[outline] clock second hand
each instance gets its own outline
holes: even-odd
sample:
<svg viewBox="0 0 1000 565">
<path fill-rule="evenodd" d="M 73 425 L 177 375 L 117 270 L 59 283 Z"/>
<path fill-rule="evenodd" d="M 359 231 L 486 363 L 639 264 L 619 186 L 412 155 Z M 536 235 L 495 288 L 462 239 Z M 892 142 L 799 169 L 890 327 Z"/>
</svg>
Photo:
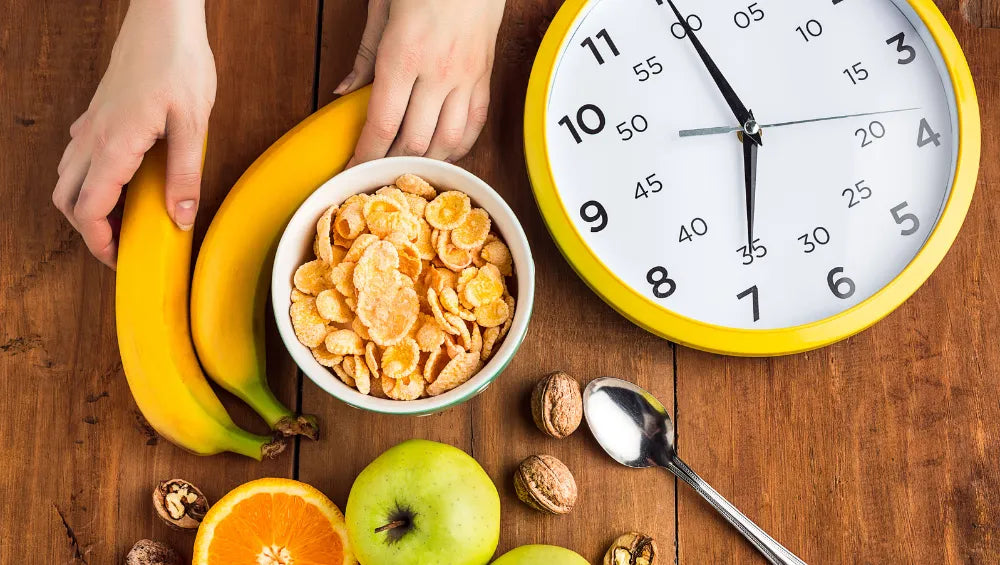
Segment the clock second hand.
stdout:
<svg viewBox="0 0 1000 565">
<path fill-rule="evenodd" d="M 897 113 L 912 111 L 920 109 L 919 107 L 913 107 L 899 109 L 841 115 L 766 124 L 761 124 L 760 128 L 771 128 L 838 120 L 859 117 Z M 679 137 L 687 137 L 726 134 L 741 131 L 745 128 L 734 126 L 723 126 L 717 127 L 679 130 Z"/>
</svg>

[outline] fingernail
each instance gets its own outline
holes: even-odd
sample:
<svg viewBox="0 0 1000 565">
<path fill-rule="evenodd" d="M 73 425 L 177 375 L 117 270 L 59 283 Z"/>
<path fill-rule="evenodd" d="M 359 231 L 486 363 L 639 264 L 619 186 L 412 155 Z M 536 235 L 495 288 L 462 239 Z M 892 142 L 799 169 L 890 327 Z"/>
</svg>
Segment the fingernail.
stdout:
<svg viewBox="0 0 1000 565">
<path fill-rule="evenodd" d="M 357 74 L 353 69 L 337 87 L 334 91 L 334 93 L 339 95 L 344 94 L 350 86 L 352 86 Z"/>
<path fill-rule="evenodd" d="M 192 229 L 195 219 L 197 208 L 197 202 L 194 200 L 184 200 L 179 202 L 175 205 L 174 216 L 174 220 L 179 229 L 184 231 L 188 231 Z"/>
</svg>

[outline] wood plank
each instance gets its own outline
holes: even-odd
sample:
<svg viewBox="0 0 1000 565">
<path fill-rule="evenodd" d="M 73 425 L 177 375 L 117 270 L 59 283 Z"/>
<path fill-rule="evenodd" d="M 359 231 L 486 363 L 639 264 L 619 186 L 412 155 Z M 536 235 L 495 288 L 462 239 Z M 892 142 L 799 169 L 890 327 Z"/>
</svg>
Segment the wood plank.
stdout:
<svg viewBox="0 0 1000 565">
<path fill-rule="evenodd" d="M 1000 360 L 995 338 L 1000 328 L 996 284 L 1000 271 L 1000 215 L 991 198 L 1000 183 L 1000 164 L 996 160 L 1000 119 L 1000 66 L 995 55 L 1000 47 L 1000 34 L 980 31 L 965 22 L 955 2 L 944 10 L 965 48 L 978 86 L 983 116 L 984 154 L 977 195 L 956 245 L 926 285 L 894 314 L 861 335 L 820 351 L 786 358 L 758 360 L 725 358 L 678 347 L 678 405 L 680 453 L 693 468 L 748 515 L 809 563 L 997 563 L 1000 557 L 997 510 L 1000 506 L 1000 474 L 994 458 L 1000 444 L 995 423 L 1000 417 L 997 375 L 992 369 Z M 679 563 L 764 563 L 763 559 L 688 488 L 679 490 Z"/>
<path fill-rule="evenodd" d="M 495 481 L 502 496 L 502 533 L 500 552 L 525 543 L 552 543 L 573 548 L 596 561 L 616 534 L 628 529 L 640 529 L 654 533 L 666 553 L 674 552 L 673 478 L 654 472 L 642 475 L 612 464 L 583 430 L 563 442 L 544 438 L 532 425 L 527 397 L 536 379 L 555 369 L 567 370 L 585 380 L 605 374 L 634 374 L 669 406 L 673 400 L 671 347 L 625 322 L 590 292 L 571 271 L 547 235 L 536 208 L 524 168 L 520 124 L 530 63 L 549 21 L 561 2 L 510 1 L 498 45 L 490 121 L 473 153 L 459 164 L 487 181 L 504 196 L 522 222 L 533 246 L 538 274 L 535 311 L 529 335 L 513 363 L 494 386 L 469 403 L 431 418 L 411 419 L 376 416 L 349 409 L 306 381 L 303 394 L 303 407 L 337 423 L 338 436 L 302 448 L 298 475 L 344 504 L 353 476 L 383 450 L 408 437 L 422 437 L 450 443 L 472 452 Z M 579 507 L 567 518 L 546 517 L 528 509 L 513 496 L 512 473 L 521 459 L 533 453 L 550 453 L 562 459 L 575 473 L 582 493 Z M 351 68 L 366 12 L 354 1 L 325 1 L 319 90 L 322 103 Z M 551 350 L 552 340 L 558 340 L 559 351 Z M 601 351 L 599 359 L 588 352 Z"/>
<path fill-rule="evenodd" d="M 407 439 L 420 438 L 444 442 L 471 452 L 471 424 L 472 410 L 469 404 L 457 407 L 444 413 L 421 418 L 383 416 L 351 408 L 323 391 L 305 377 L 302 392 L 302 411 L 320 416 L 324 431 L 317 443 L 303 443 L 299 455 L 298 478 L 317 487 L 329 496 L 343 509 L 354 478 L 372 460 L 387 449 Z M 334 99 L 333 90 L 352 68 L 366 18 L 366 3 L 347 0 L 325 0 L 324 5 L 317 92 L 319 106 Z"/>
<path fill-rule="evenodd" d="M 964 16 L 971 24 L 983 28 L 989 28 L 1000 29 L 1000 0 L 942 0 L 936 3 L 943 10 L 961 9 Z"/>
<path fill-rule="evenodd" d="M 647 388 L 669 408 L 673 403 L 673 346 L 635 327 L 611 309 L 584 285 L 560 254 L 548 234 L 536 206 L 526 174 L 521 138 L 524 98 L 534 53 L 561 2 L 509 1 L 498 44 L 489 123 L 474 152 L 460 164 L 485 180 L 505 198 L 521 221 L 532 246 L 537 271 L 535 308 L 528 335 L 513 362 L 493 387 L 474 402 L 474 453 L 496 482 L 502 496 L 502 533 L 499 553 L 523 544 L 545 543 L 570 547 L 593 563 L 600 562 L 608 545 L 620 534 L 630 530 L 644 531 L 658 540 L 663 562 L 672 562 L 674 550 L 674 479 L 666 472 L 629 470 L 612 461 L 590 436 L 585 424 L 571 437 L 560 441 L 549 438 L 535 428 L 530 414 L 530 392 L 539 378 L 558 369 L 575 375 L 584 384 L 598 376 L 616 376 L 632 380 Z M 581 495 L 577 507 L 566 517 L 545 516 L 527 507 L 515 497 L 512 478 L 519 461 L 538 452 L 557 456 L 573 471 Z"/>
<path fill-rule="evenodd" d="M 147 493 L 157 479 L 180 475 L 203 486 L 211 498 L 254 476 L 296 474 L 332 496 L 342 507 L 355 474 L 381 451 L 411 436 L 445 441 L 472 452 L 495 480 L 503 496 L 502 551 L 524 543 L 553 543 L 574 548 L 596 563 L 613 536 L 629 528 L 654 534 L 667 561 L 675 549 L 675 483 L 668 475 L 617 468 L 582 430 L 563 442 L 545 438 L 532 426 L 526 398 L 535 380 L 550 370 L 565 369 L 585 381 L 604 374 L 634 377 L 670 406 L 674 396 L 672 347 L 629 325 L 595 297 L 567 267 L 541 224 L 524 171 L 520 126 L 528 71 L 540 38 L 560 1 L 510 0 L 498 50 L 490 123 L 465 166 L 498 189 L 523 221 L 537 259 L 537 304 L 527 341 L 501 380 L 477 399 L 444 414 L 421 419 L 378 417 L 349 409 L 306 381 L 301 403 L 326 423 L 323 441 L 302 444 L 298 470 L 291 456 L 260 465 L 236 457 L 196 458 L 150 437 L 136 416 L 121 370 L 114 334 L 113 275 L 97 264 L 48 200 L 69 125 L 85 107 L 102 74 L 127 1 L 19 0 L 0 15 L 0 145 L 6 153 L 0 168 L 0 250 L 0 437 L 0 500 L 19 502 L 0 505 L 0 563 L 16 562 L 25 555 L 46 563 L 116 563 L 139 537 L 167 539 L 187 555 L 193 537 L 170 532 L 151 515 Z M 998 0 L 939 1 L 966 48 L 980 94 L 984 123 L 984 160 L 978 195 L 955 248 L 929 283 L 889 319 L 858 337 L 819 352 L 776 360 L 736 360 L 678 349 L 680 452 L 696 470 L 773 534 L 810 562 L 991 563 L 1000 561 L 1000 473 L 991 455 L 997 451 L 1000 398 L 991 368 L 997 362 L 998 219 L 989 199 L 998 182 L 1000 138 L 1000 37 L 992 29 L 1000 20 Z M 363 26 L 364 2 L 324 0 L 318 81 L 314 84 L 318 0 L 284 3 L 210 1 L 209 31 L 219 70 L 219 95 L 213 117 L 199 235 L 232 183 L 262 150 L 314 108 L 314 91 L 322 104 L 351 66 Z M 539 451 L 557 455 L 575 472 L 582 493 L 578 508 L 568 517 L 545 517 L 524 507 L 513 495 L 511 476 L 520 458 Z M 680 563 L 761 563 L 761 559 L 684 486 L 678 493 Z M 280 397 L 293 404 L 297 386 L 293 368 L 272 330 L 269 337 L 273 381 Z M 237 422 L 262 430 L 249 410 L 223 394 Z"/>
<path fill-rule="evenodd" d="M 96 1 L 50 0 L 42 3 L 14 1 L 0 16 L 0 80 L 4 85 L 0 107 L 0 144 L 5 154 L 0 186 L 5 202 L 0 240 L 5 255 L 0 264 L 0 390 L 2 394 L 0 433 L 7 439 L 0 451 L 0 520 L 3 525 L 0 562 L 33 561 L 51 563 L 120 563 L 135 540 L 145 537 L 166 539 L 188 555 L 193 536 L 169 532 L 153 515 L 148 495 L 157 480 L 173 476 L 188 477 L 215 498 L 240 482 L 264 475 L 291 475 L 293 454 L 262 465 L 233 455 L 201 459 L 155 438 L 140 422 L 121 370 L 115 337 L 113 273 L 99 266 L 50 202 L 56 164 L 68 139 L 69 124 L 84 110 L 104 70 L 127 4 L 126 0 Z M 209 2 L 210 36 L 219 69 L 219 96 L 212 119 L 201 217 L 198 227 L 201 232 L 228 188 L 251 161 L 278 136 L 312 110 L 316 2 L 282 3 Z M 286 356 L 276 356 L 272 375 L 280 398 L 295 403 L 296 377 Z M 227 394 L 223 399 L 237 421 L 262 432 L 265 426 Z"/>
</svg>

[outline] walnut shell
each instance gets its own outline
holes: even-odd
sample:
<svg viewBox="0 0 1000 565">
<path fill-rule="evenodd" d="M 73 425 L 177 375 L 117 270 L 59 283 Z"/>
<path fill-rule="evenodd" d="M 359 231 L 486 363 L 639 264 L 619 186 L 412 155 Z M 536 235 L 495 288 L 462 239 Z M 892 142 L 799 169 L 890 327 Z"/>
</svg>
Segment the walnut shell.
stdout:
<svg viewBox="0 0 1000 565">
<path fill-rule="evenodd" d="M 655 565 L 656 561 L 657 546 L 653 538 L 639 533 L 629 532 L 618 537 L 609 548 L 604 558 L 603 565 Z"/>
<path fill-rule="evenodd" d="M 539 430 L 556 439 L 561 439 L 570 435 L 577 429 L 581 422 L 583 414 L 583 407 L 581 389 L 579 382 L 571 376 L 564 372 L 555 372 L 540 380 L 533 391 L 531 401 L 533 419 Z"/>
<path fill-rule="evenodd" d="M 197 529 L 209 508 L 208 500 L 200 490 L 189 482 L 182 479 L 171 479 L 162 481 L 157 485 L 152 494 L 153 506 L 158 516 L 171 528 L 180 531 Z"/>
<path fill-rule="evenodd" d="M 518 498 L 531 507 L 539 511 L 560 515 L 569 513 L 577 501 L 578 495 L 578 487 L 570 470 L 558 459 L 549 455 L 533 455 L 522 461 L 515 474 L 514 481 L 515 490 Z"/>
<path fill-rule="evenodd" d="M 172 548 L 164 543 L 147 539 L 142 539 L 137 542 L 128 553 L 125 561 L 126 565 L 181 565 L 182 561 L 178 553 Z"/>
</svg>

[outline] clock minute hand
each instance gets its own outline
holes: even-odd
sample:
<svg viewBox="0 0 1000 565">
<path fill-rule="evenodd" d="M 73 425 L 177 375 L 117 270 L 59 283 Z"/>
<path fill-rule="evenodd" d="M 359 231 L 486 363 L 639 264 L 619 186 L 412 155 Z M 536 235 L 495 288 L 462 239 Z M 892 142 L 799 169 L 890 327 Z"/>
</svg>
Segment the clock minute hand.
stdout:
<svg viewBox="0 0 1000 565">
<path fill-rule="evenodd" d="M 741 127 L 731 131 L 742 130 L 756 145 L 761 145 L 762 141 L 759 129 L 753 121 L 752 113 L 740 99 L 695 34 L 672 0 L 666 0 L 678 21 L 683 26 L 686 35 L 690 40 L 706 68 L 725 99 Z"/>
<path fill-rule="evenodd" d="M 761 128 L 771 128 L 838 120 L 859 117 L 888 114 L 912 111 L 920 109 L 919 107 L 850 114 L 824 117 L 773 123 L 760 125 Z M 722 126 L 718 127 L 679 130 L 679 137 L 687 137 L 724 134 L 740 131 L 744 128 L 732 126 Z"/>
</svg>

